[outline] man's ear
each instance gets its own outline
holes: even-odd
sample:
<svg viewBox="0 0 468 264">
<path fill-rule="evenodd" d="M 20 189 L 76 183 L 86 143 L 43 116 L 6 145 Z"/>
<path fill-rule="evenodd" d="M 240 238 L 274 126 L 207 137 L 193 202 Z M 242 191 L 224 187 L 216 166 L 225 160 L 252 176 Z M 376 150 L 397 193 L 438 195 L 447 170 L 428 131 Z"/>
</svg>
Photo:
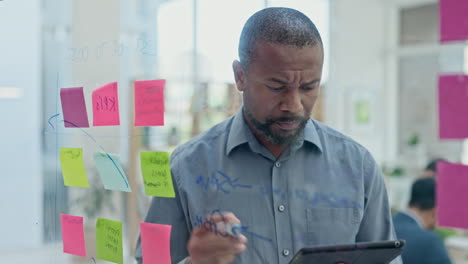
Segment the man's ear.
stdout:
<svg viewBox="0 0 468 264">
<path fill-rule="evenodd" d="M 232 66 L 236 84 L 238 90 L 242 92 L 245 90 L 246 86 L 246 75 L 243 67 L 240 61 L 236 60 L 234 62 L 233 60 Z"/>
</svg>

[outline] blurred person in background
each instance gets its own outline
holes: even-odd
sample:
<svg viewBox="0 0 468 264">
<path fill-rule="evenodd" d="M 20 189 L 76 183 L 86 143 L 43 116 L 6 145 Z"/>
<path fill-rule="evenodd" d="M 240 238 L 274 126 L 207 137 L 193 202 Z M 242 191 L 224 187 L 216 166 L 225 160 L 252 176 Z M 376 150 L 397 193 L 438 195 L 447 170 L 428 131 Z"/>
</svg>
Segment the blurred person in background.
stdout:
<svg viewBox="0 0 468 264">
<path fill-rule="evenodd" d="M 423 178 L 425 177 L 432 178 L 436 179 L 437 175 L 437 163 L 440 162 L 447 162 L 447 160 L 443 158 L 437 158 L 430 161 L 425 168 L 422 176 Z M 435 227 L 433 231 L 443 239 L 445 240 L 447 238 L 451 236 L 455 236 L 460 234 L 456 231 L 456 230 L 448 228 L 439 227 Z"/>
<path fill-rule="evenodd" d="M 442 158 L 438 158 L 430 161 L 427 165 L 423 173 L 423 177 L 431 177 L 435 178 L 437 173 L 437 169 L 436 168 L 437 162 L 442 161 L 447 161 L 447 160 Z"/>
<path fill-rule="evenodd" d="M 435 188 L 436 184 L 435 180 L 432 176 L 431 178 L 422 178 L 415 181 L 412 186 L 411 191 L 411 196 L 408 208 L 405 212 L 401 212 L 394 216 L 394 224 L 396 233 L 398 239 L 406 240 L 406 245 L 403 251 L 402 256 L 403 263 L 408 264 L 430 263 L 433 264 L 450 264 L 451 262 L 446 249 L 441 238 L 431 230 L 435 229 L 436 222 L 435 193 Z"/>
</svg>

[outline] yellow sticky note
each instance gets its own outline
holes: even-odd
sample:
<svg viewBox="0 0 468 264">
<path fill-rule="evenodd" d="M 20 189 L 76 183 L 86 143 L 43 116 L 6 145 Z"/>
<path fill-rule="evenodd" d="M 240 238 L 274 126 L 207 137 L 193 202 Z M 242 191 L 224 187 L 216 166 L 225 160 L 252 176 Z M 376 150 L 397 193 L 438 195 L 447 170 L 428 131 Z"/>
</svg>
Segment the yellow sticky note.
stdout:
<svg viewBox="0 0 468 264">
<path fill-rule="evenodd" d="M 62 173 L 64 181 L 64 185 L 66 186 L 81 187 L 88 188 L 89 186 L 83 159 L 82 150 L 81 148 L 60 148 L 60 161 L 62 169 Z"/>
<path fill-rule="evenodd" d="M 143 178 L 144 182 L 144 186 L 146 195 L 153 196 L 163 197 L 174 198 L 175 196 L 171 174 L 170 168 L 169 153 L 165 152 L 140 152 L 140 161 Z"/>
</svg>

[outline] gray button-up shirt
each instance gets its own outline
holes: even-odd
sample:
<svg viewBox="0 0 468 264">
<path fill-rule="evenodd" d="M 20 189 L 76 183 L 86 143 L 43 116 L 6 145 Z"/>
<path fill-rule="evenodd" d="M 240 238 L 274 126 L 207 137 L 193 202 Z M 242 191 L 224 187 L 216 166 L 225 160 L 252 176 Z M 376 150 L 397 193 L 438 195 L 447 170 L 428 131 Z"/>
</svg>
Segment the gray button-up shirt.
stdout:
<svg viewBox="0 0 468 264">
<path fill-rule="evenodd" d="M 395 236 L 384 181 L 380 170 L 370 153 L 358 143 L 321 123 L 310 119 L 300 139 L 292 145 L 277 159 L 256 139 L 245 122 L 241 110 L 236 115 L 210 129 L 177 148 L 171 156 L 171 168 L 176 195 L 175 199 L 154 197 L 145 222 L 173 225 L 170 244 L 172 260 L 175 264 L 188 256 L 186 245 L 192 230 L 203 222 L 204 217 L 219 211 L 232 211 L 242 222 L 241 232 L 248 238 L 247 250 L 236 258 L 235 263 L 288 263 L 299 249 L 321 245 L 342 244 L 368 241 L 395 240 Z M 138 241 L 136 258 L 141 262 L 141 245 Z"/>
</svg>

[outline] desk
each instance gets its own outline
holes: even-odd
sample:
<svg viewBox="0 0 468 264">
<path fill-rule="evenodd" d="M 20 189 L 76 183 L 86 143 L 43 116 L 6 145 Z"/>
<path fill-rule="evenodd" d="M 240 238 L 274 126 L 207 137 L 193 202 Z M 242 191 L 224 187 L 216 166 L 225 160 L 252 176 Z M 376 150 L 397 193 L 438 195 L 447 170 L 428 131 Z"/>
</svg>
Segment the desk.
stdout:
<svg viewBox="0 0 468 264">
<path fill-rule="evenodd" d="M 453 264 L 464 264 L 468 263 L 468 237 L 458 236 L 453 236 L 446 239 L 445 244 L 446 246 L 451 259 L 452 259 Z"/>
</svg>

